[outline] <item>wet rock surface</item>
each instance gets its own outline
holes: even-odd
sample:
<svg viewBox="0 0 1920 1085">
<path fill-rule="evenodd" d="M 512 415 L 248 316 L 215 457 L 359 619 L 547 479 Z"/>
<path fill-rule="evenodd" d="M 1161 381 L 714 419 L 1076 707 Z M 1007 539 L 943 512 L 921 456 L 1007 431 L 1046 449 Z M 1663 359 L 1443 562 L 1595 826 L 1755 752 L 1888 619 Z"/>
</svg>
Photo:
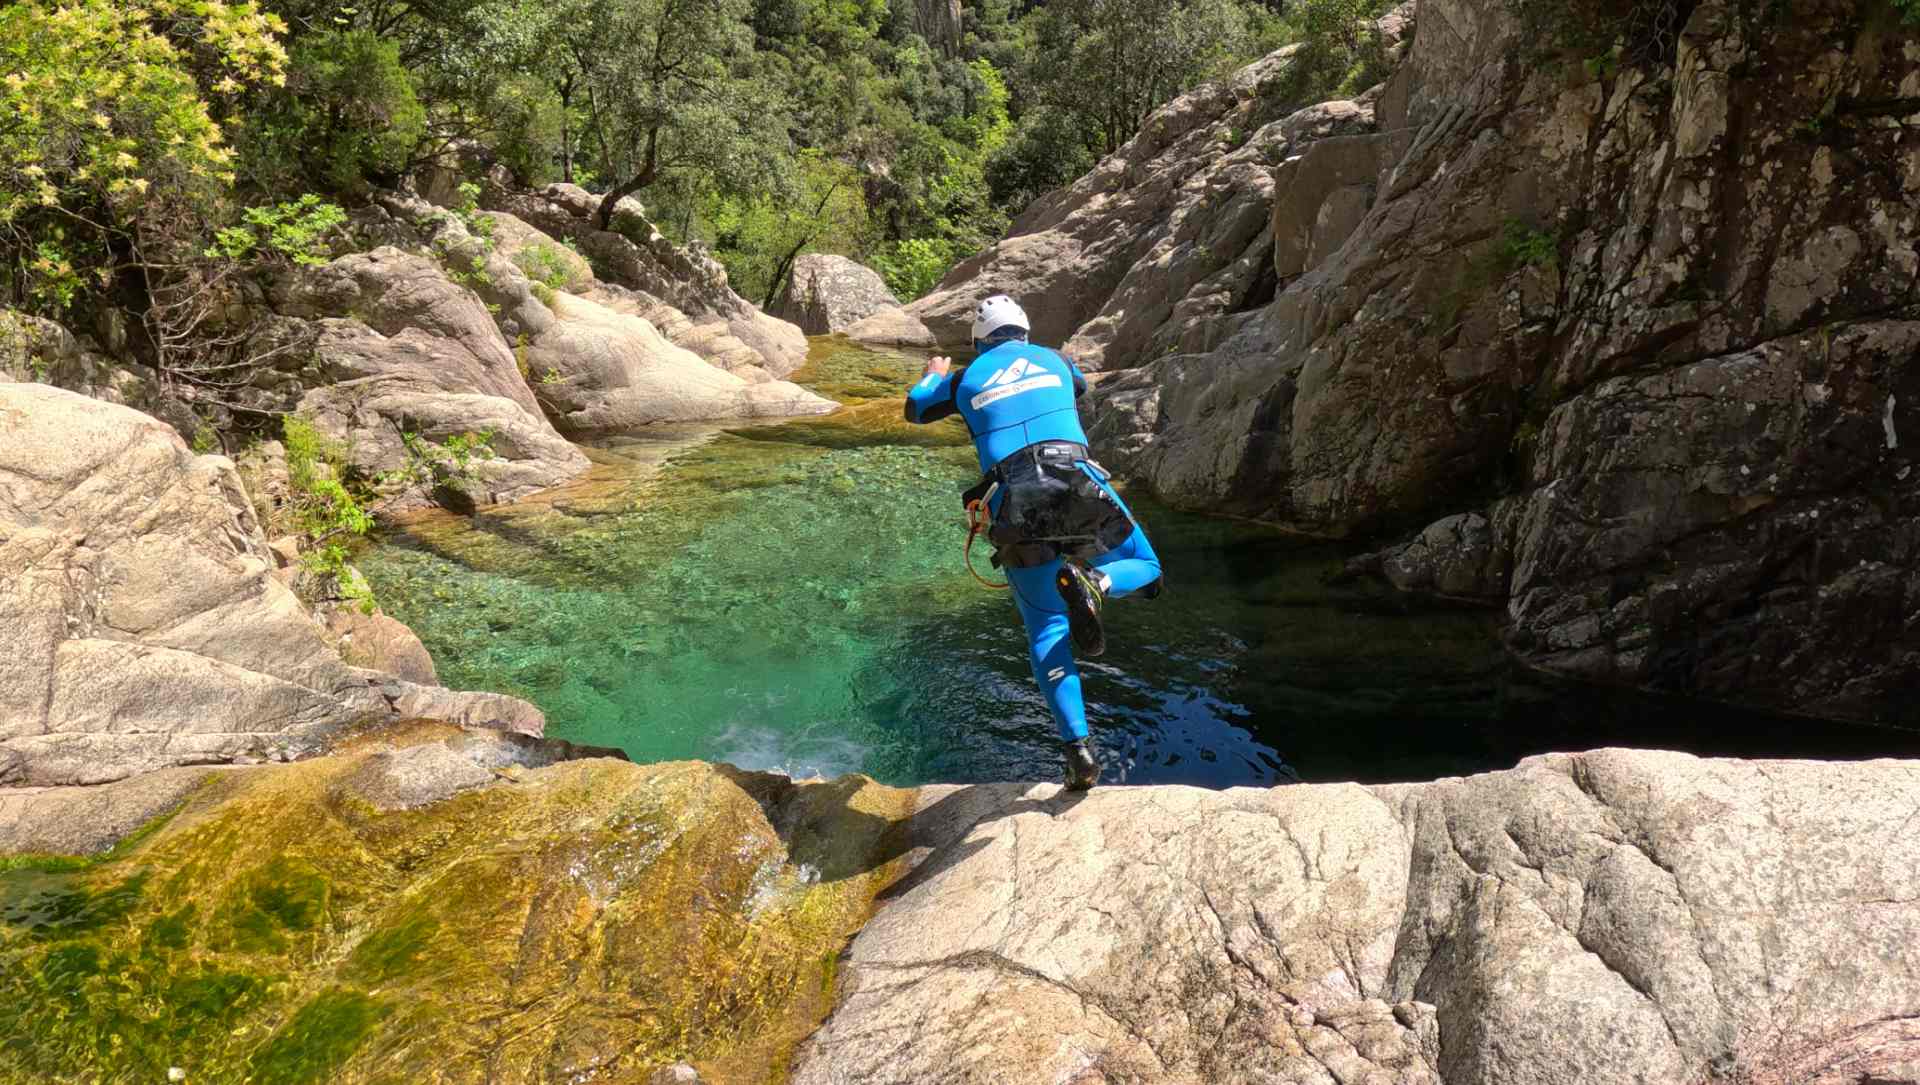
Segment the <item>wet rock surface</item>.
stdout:
<svg viewBox="0 0 1920 1085">
<path fill-rule="evenodd" d="M 418 722 L 379 729 L 326 758 L 215 775 L 137 844 L 80 869 L 57 865 L 0 869 L 0 1080 L 164 1080 L 171 1066 L 202 1082 L 411 1079 L 430 1071 L 454 1080 L 537 1082 L 688 1080 L 747 1083 L 775 1080 L 792 1047 L 827 1009 L 835 957 L 897 866 L 894 825 L 911 809 L 910 796 L 858 780 L 801 787 L 702 764 L 636 766 L 592 750 Z"/>
<path fill-rule="evenodd" d="M 1609 750 L 1529 759 L 1514 771 L 1428 784 L 1363 788 L 1345 784 L 1215 792 L 1181 788 L 1099 789 L 1080 800 L 1049 787 L 923 788 L 913 827 L 913 868 L 853 944 L 837 1011 L 798 1054 L 795 1082 L 1604 1082 L 1770 1080 L 1815 1066 L 1816 1080 L 1915 1081 L 1920 1051 L 1912 1008 L 1920 991 L 1920 908 L 1908 889 L 1920 872 L 1920 849 L 1906 832 L 1920 789 L 1914 764 L 1707 761 L 1677 754 Z"/>
</svg>

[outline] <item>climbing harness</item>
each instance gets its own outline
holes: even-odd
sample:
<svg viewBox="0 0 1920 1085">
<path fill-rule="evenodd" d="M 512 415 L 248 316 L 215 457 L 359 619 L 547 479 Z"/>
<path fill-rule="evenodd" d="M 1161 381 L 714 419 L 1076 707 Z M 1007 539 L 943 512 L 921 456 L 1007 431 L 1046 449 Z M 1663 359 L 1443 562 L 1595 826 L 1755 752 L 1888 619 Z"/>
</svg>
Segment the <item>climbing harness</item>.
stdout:
<svg viewBox="0 0 1920 1085">
<path fill-rule="evenodd" d="M 994 545 L 993 565 L 1001 569 L 1038 567 L 1063 556 L 1086 561 L 1120 546 L 1137 527 L 1131 516 L 1106 487 L 1107 473 L 1088 457 L 1087 448 L 1074 442 L 1038 442 L 1006 458 L 961 496 L 969 524 L 964 556 L 969 573 L 983 586 L 998 590 L 1009 586 L 984 579 L 971 564 L 971 550 L 975 540 L 984 534 Z M 1000 494 L 1000 507 L 995 511 L 991 501 Z"/>
</svg>

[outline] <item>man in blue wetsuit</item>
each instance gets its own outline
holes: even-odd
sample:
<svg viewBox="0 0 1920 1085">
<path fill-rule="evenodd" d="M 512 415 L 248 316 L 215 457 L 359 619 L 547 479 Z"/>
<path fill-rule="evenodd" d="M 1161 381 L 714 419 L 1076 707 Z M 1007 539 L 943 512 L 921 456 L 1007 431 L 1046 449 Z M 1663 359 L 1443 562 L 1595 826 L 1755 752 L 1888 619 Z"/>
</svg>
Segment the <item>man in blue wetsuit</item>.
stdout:
<svg viewBox="0 0 1920 1085">
<path fill-rule="evenodd" d="M 972 435 L 984 477 L 966 498 L 986 502 L 996 563 L 1004 569 L 1028 634 L 1033 673 L 1046 698 L 1066 749 L 1069 789 L 1084 790 L 1097 782 L 1101 767 L 1089 740 L 1081 683 L 1071 648 L 1076 645 L 1088 656 L 1101 655 L 1106 645 L 1099 612 L 1104 598 L 1159 595 L 1162 569 L 1149 541 L 1099 465 L 1091 459 L 1076 405 L 1087 384 L 1077 367 L 1056 352 L 1029 343 L 1030 321 L 1014 300 L 998 294 L 979 303 L 972 329 L 976 357 L 971 364 L 952 372 L 950 358 L 934 357 L 908 395 L 905 411 L 908 422 L 929 423 L 958 413 Z"/>
</svg>

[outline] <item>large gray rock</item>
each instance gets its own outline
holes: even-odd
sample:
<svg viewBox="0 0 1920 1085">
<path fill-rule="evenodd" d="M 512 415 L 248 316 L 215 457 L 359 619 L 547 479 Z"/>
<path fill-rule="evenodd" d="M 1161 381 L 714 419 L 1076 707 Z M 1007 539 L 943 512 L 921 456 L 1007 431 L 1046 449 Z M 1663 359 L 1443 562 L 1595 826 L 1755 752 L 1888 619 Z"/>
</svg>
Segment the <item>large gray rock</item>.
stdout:
<svg viewBox="0 0 1920 1085">
<path fill-rule="evenodd" d="M 553 299 L 556 322 L 526 349 L 527 364 L 542 405 L 564 432 L 580 435 L 623 432 L 654 423 L 819 414 L 835 410 L 838 405 L 786 381 L 749 382 L 670 342 L 648 321 L 563 292 Z"/>
<path fill-rule="evenodd" d="M 491 430 L 494 456 L 474 464 L 480 501 L 511 501 L 568 480 L 586 470 L 587 458 L 551 428 L 518 368 L 518 361 L 480 298 L 449 279 L 436 262 L 389 247 L 352 255 L 290 276 L 275 286 L 274 303 L 283 316 L 307 321 L 314 334 L 312 388 L 300 399 L 299 410 L 324 432 L 344 443 L 352 464 L 370 476 L 407 466 L 410 456 L 402 435 L 410 432 L 432 441 Z M 426 503 L 430 496 L 422 486 L 396 500 L 396 506 Z"/>
<path fill-rule="evenodd" d="M 1528 759 L 1515 771 L 1415 786 L 1322 785 L 1216 792 L 1174 787 L 1097 790 L 1082 800 L 1045 787 L 924 788 L 908 845 L 911 870 L 850 948 L 837 1010 L 797 1054 L 797 1085 L 994 1082 L 1377 1083 L 1552 1085 L 1708 1081 L 1920 1082 L 1920 845 L 1909 829 L 1920 794 L 1920 766 L 1895 761 L 1854 764 L 1706 761 L 1680 754 L 1606 751 Z"/>
<path fill-rule="evenodd" d="M 495 695 L 455 694 L 356 669 L 343 662 L 299 599 L 271 575 L 275 563 L 235 467 L 224 457 L 194 455 L 171 428 L 137 411 L 42 385 L 16 382 L 0 389 L 0 659 L 0 787 L 101 783 L 164 767 L 300 754 L 349 723 L 431 713 L 475 724 L 538 731 L 540 714 L 528 704 Z"/>
<path fill-rule="evenodd" d="M 1257 516 L 1323 535 L 1376 537 L 1473 512 L 1492 526 L 1474 586 L 1510 585 L 1511 644 L 1527 659 L 1565 673 L 1794 710 L 1911 724 L 1920 722 L 1920 614 L 1913 510 L 1920 496 L 1911 432 L 1920 427 L 1920 383 L 1909 311 L 1920 263 L 1920 130 L 1826 103 L 1896 101 L 1920 83 L 1920 48 L 1903 31 L 1884 38 L 1863 8 L 1836 0 L 1796 6 L 1793 20 L 1752 20 L 1727 0 L 1703 0 L 1664 49 L 1636 41 L 1616 73 L 1564 79 L 1578 65 L 1539 66 L 1508 5 L 1490 0 L 1424 0 L 1410 57 L 1374 102 L 1377 131 L 1321 140 L 1281 165 L 1272 221 L 1279 292 L 1271 304 L 1220 324 L 1220 339 L 1101 382 L 1094 438 L 1111 464 L 1178 504 Z M 1424 590 L 1447 590 L 1415 545 L 1400 580 Z M 1589 19 L 1601 6 L 1582 0 L 1565 17 Z"/>
<path fill-rule="evenodd" d="M 591 266 L 584 256 L 514 216 L 504 212 L 478 212 L 480 217 L 491 224 L 491 238 L 495 250 L 530 277 L 550 275 L 559 280 L 545 285 L 577 293 L 582 292 L 594 282 Z"/>
<path fill-rule="evenodd" d="M 872 315 L 901 305 L 877 272 L 847 257 L 829 254 L 805 254 L 796 259 L 786 284 L 774 308 L 775 315 L 799 326 L 808 336 L 842 332 Z"/>
<path fill-rule="evenodd" d="M 606 230 L 597 226 L 598 197 L 574 185 L 554 183 L 537 194 L 491 187 L 486 194 L 487 205 L 510 214 L 551 237 L 573 239 L 601 282 L 644 296 L 642 303 L 660 310 L 646 318 L 673 341 L 728 371 L 749 380 L 773 380 L 787 377 L 805 363 L 808 342 L 798 327 L 763 312 L 730 289 L 724 267 L 702 250 L 674 245 L 647 219 L 641 204 L 630 198 L 621 200 Z"/>
</svg>

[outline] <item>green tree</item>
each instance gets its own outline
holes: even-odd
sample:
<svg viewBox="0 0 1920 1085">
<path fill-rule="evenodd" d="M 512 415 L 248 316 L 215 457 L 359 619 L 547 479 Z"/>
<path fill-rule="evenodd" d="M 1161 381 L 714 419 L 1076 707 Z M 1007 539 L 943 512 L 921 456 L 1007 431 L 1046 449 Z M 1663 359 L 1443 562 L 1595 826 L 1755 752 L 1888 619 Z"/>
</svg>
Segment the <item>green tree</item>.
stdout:
<svg viewBox="0 0 1920 1085">
<path fill-rule="evenodd" d="M 798 191 L 793 198 L 723 198 L 712 215 L 719 258 L 726 264 L 733 287 L 746 296 L 759 298 L 762 307 L 770 307 L 781 291 L 797 258 L 807 251 L 858 252 L 866 242 L 868 223 L 862 180 L 855 169 L 816 150 L 802 151 L 798 161 Z"/>
<path fill-rule="evenodd" d="M 112 252 L 161 247 L 167 238 L 191 231 L 219 203 L 232 179 L 233 153 L 213 115 L 215 103 L 228 103 L 247 86 L 282 80 L 285 54 L 277 39 L 281 24 L 251 4 L 215 0 L 76 0 L 58 7 L 42 2 L 18 2 L 0 8 L 0 111 L 0 284 L 14 303 L 54 311 L 73 303 L 84 280 L 104 287 L 113 275 Z"/>
<path fill-rule="evenodd" d="M 749 193 L 782 184 L 790 142 L 775 88 L 756 74 L 747 0 L 585 0 L 556 21 L 559 44 L 582 82 L 602 174 L 612 182 L 598 210 L 601 225 L 608 225 L 616 202 L 674 174 L 693 174 L 724 191 Z"/>
<path fill-rule="evenodd" d="M 1035 86 L 1039 100 L 1079 117 L 1096 136 L 1095 152 L 1111 153 L 1133 136 L 1148 113 L 1188 88 L 1226 72 L 1248 59 L 1254 42 L 1247 7 L 1237 0 L 1056 0 L 1035 16 L 1033 31 Z"/>
<path fill-rule="evenodd" d="M 310 34 L 294 45 L 286 86 L 247 126 L 242 141 L 257 181 L 270 191 L 284 191 L 312 184 L 347 193 L 363 190 L 370 181 L 391 188 L 410 164 L 427 128 L 426 111 L 416 97 L 412 77 L 401 61 L 399 44 L 366 28 Z"/>
</svg>

